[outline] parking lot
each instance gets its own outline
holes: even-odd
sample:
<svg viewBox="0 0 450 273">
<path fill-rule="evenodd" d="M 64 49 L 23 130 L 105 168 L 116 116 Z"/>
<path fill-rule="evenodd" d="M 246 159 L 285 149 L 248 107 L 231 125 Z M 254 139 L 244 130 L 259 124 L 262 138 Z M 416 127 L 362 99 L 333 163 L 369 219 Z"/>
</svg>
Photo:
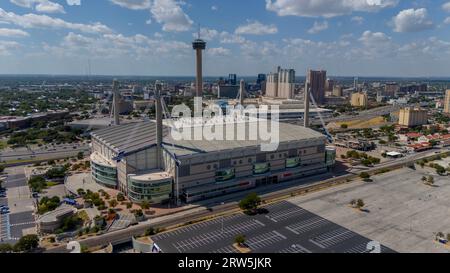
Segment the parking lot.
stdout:
<svg viewBox="0 0 450 273">
<path fill-rule="evenodd" d="M 308 211 L 287 201 L 284 201 L 267 206 L 267 213 L 254 216 L 250 216 L 243 214 L 237 214 L 208 221 L 188 226 L 169 232 L 156 235 L 151 238 L 165 253 L 234 253 L 238 251 L 233 247 L 234 239 L 237 235 L 246 235 L 246 243 L 253 253 L 361 253 L 368 252 L 367 245 L 371 240 Z M 392 250 L 382 246 L 382 252 L 392 252 Z"/>
<path fill-rule="evenodd" d="M 3 185 L 6 190 L 6 198 L 0 198 L 0 205 L 9 206 L 9 213 L 0 215 L 0 242 L 7 243 L 14 243 L 20 239 L 24 235 L 36 232 L 36 226 L 34 214 L 33 215 L 34 207 L 33 200 L 30 195 L 30 191 L 27 185 L 25 176 L 23 172 L 23 167 L 16 167 L 6 169 L 7 176 Z"/>
<path fill-rule="evenodd" d="M 289 201 L 327 219 L 367 237 L 381 242 L 389 248 L 401 253 L 449 253 L 450 249 L 442 244 L 436 243 L 435 239 L 436 233 L 443 232 L 446 236 L 450 231 L 450 180 L 448 176 L 439 176 L 434 169 L 417 166 L 416 170 L 405 168 L 372 177 L 373 181 L 369 183 L 359 182 L 328 189 L 318 192 L 292 198 Z M 366 212 L 360 212 L 349 207 L 349 202 L 354 199 L 363 199 Z M 435 182 L 432 186 L 424 184 L 421 180 L 423 176 L 433 176 Z M 313 241 L 323 245 L 330 244 L 319 239 Z M 359 251 L 363 246 L 356 247 L 348 251 Z M 343 234 L 336 238 L 351 236 Z M 316 224 L 320 224 L 318 219 Z"/>
</svg>

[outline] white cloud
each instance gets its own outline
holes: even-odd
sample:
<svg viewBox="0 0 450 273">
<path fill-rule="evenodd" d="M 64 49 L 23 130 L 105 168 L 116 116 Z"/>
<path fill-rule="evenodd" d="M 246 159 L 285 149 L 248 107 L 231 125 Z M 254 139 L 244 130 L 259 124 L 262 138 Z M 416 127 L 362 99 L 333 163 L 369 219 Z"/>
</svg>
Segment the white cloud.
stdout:
<svg viewBox="0 0 450 273">
<path fill-rule="evenodd" d="M 8 41 L 0 41 L 0 56 L 7 56 L 12 55 L 12 53 L 11 51 L 19 48 L 20 46 L 20 44 L 16 42 Z"/>
<path fill-rule="evenodd" d="M 212 56 L 227 56 L 231 55 L 231 51 L 229 49 L 221 47 L 216 47 L 218 48 L 211 48 L 207 49 L 207 54 L 211 55 Z"/>
<path fill-rule="evenodd" d="M 351 18 L 351 21 L 356 23 L 360 25 L 363 24 L 364 20 L 364 18 L 360 16 L 355 16 Z"/>
<path fill-rule="evenodd" d="M 200 30 L 200 34 L 201 38 L 207 41 L 210 41 L 219 36 L 219 32 L 217 30 L 213 29 L 205 28 L 201 28 Z M 192 33 L 193 37 L 196 38 L 198 37 L 198 33 Z"/>
<path fill-rule="evenodd" d="M 231 33 L 224 31 L 220 33 L 220 43 L 225 44 L 242 44 L 246 42 L 247 40 L 243 37 L 242 36 Z"/>
<path fill-rule="evenodd" d="M 18 29 L 0 28 L 0 36 L 3 37 L 28 37 L 29 35 L 28 33 L 22 30 Z"/>
<path fill-rule="evenodd" d="M 416 10 L 414 9 L 409 9 L 400 11 L 393 19 L 394 29 L 395 32 L 417 32 L 433 28 L 433 22 L 428 18 L 428 14 L 427 9 L 421 8 Z"/>
<path fill-rule="evenodd" d="M 190 30 L 193 22 L 180 6 L 186 3 L 182 1 L 170 0 L 108 0 L 111 2 L 122 7 L 134 10 L 144 10 L 149 9 L 152 16 L 157 22 L 163 25 L 163 30 L 169 32 L 182 32 Z M 146 24 L 150 24 L 152 21 L 150 19 L 146 21 Z"/>
<path fill-rule="evenodd" d="M 314 17 L 323 17 L 328 18 L 352 13 L 353 12 L 374 12 L 386 8 L 396 6 L 400 0 L 266 0 L 266 9 L 275 12 L 280 16 L 291 16 Z"/>
<path fill-rule="evenodd" d="M 257 21 L 248 21 L 247 25 L 242 25 L 238 27 L 235 31 L 236 34 L 243 35 L 241 34 L 255 35 L 276 34 L 278 31 L 277 27 L 273 24 L 269 25 L 265 25 Z"/>
<path fill-rule="evenodd" d="M 81 0 L 67 0 L 67 4 L 70 6 L 74 6 L 77 5 L 77 6 L 81 5 Z"/>
<path fill-rule="evenodd" d="M 58 18 L 54 18 L 46 15 L 39 15 L 30 13 L 23 15 L 19 15 L 12 12 L 7 12 L 0 7 L 0 20 L 8 23 L 17 25 L 24 28 L 43 28 L 64 29 L 68 29 L 75 30 L 87 33 L 109 33 L 113 32 L 110 28 L 98 22 L 90 24 L 74 23 L 68 22 Z"/>
<path fill-rule="evenodd" d="M 34 7 L 36 11 L 46 13 L 65 13 L 64 7 L 58 3 L 53 2 L 48 0 L 10 0 L 10 2 L 16 5 L 26 8 L 32 8 Z"/>
<path fill-rule="evenodd" d="M 151 5 L 151 1 L 149 0 L 109 0 L 113 3 L 122 7 L 123 7 L 134 10 L 138 10 L 149 9 Z"/>
<path fill-rule="evenodd" d="M 211 10 L 216 11 L 219 9 L 218 6 L 213 6 L 212 5 Z"/>
<path fill-rule="evenodd" d="M 448 3 L 444 3 L 442 6 L 442 9 L 447 12 L 450 12 L 450 2 L 446 2 Z"/>
<path fill-rule="evenodd" d="M 315 34 L 325 30 L 329 28 L 328 23 L 327 21 L 321 22 L 319 22 L 315 21 L 313 26 L 308 30 L 308 33 L 313 34 Z"/>
<path fill-rule="evenodd" d="M 113 58 L 126 57 L 136 59 L 140 59 L 150 57 L 162 57 L 169 58 L 179 56 L 188 56 L 191 52 L 191 47 L 188 43 L 170 40 L 153 39 L 141 34 L 130 36 L 126 36 L 122 34 L 106 34 L 96 37 L 90 37 L 70 32 L 59 45 L 53 46 L 46 44 L 43 45 L 45 51 L 60 56 L 66 56 L 75 57 L 82 54 L 94 58 L 115 59 Z M 159 46 L 162 44 L 166 45 L 163 47 Z"/>
<path fill-rule="evenodd" d="M 169 32 L 181 32 L 190 30 L 193 22 L 184 12 L 180 6 L 180 3 L 173 0 L 154 0 L 150 10 L 152 14 L 154 19 L 159 23 L 163 25 L 163 30 Z"/>
<path fill-rule="evenodd" d="M 444 20 L 444 24 L 450 24 L 450 17 L 448 17 Z"/>
</svg>

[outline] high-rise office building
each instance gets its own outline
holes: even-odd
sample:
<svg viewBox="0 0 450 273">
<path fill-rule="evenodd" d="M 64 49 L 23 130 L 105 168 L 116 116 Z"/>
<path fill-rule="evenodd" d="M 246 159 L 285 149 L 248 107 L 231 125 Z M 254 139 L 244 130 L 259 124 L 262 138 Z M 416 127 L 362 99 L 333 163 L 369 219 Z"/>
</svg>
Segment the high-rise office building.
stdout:
<svg viewBox="0 0 450 273">
<path fill-rule="evenodd" d="M 322 70 L 318 71 L 310 70 L 308 70 L 307 80 L 310 91 L 314 98 L 317 104 L 323 104 L 325 99 L 325 91 L 326 79 L 327 79 L 326 75 L 326 71 Z"/>
<path fill-rule="evenodd" d="M 331 79 L 328 78 L 326 81 L 326 91 L 331 91 L 329 92 L 333 91 L 334 85 L 335 85 L 335 81 Z"/>
<path fill-rule="evenodd" d="M 266 75 L 264 74 L 258 74 L 257 80 L 257 84 L 261 84 L 266 81 Z"/>
<path fill-rule="evenodd" d="M 270 97 L 287 99 L 291 99 L 294 97 L 295 83 L 295 70 L 291 69 L 281 69 L 281 67 L 277 67 L 277 72 L 271 73 L 267 75 L 266 90 L 266 96 Z"/>
<path fill-rule="evenodd" d="M 450 114 L 450 89 L 445 91 L 447 92 L 446 93 L 444 103 L 444 113 Z"/>
<path fill-rule="evenodd" d="M 228 84 L 229 83 L 231 85 L 237 85 L 237 75 L 235 74 L 229 74 Z"/>
</svg>

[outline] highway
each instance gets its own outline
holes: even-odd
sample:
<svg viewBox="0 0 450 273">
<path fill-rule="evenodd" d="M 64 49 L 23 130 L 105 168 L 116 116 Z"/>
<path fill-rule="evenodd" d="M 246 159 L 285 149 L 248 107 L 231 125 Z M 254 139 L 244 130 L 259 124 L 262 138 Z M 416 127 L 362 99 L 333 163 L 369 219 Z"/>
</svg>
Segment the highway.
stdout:
<svg viewBox="0 0 450 273">
<path fill-rule="evenodd" d="M 80 151 L 85 152 L 90 152 L 89 144 L 62 144 L 60 145 L 48 145 L 44 147 L 38 147 L 33 149 L 27 148 L 12 149 L 4 150 L 0 152 L 0 162 L 6 162 L 26 160 L 43 160 L 56 159 L 76 156 Z"/>
<path fill-rule="evenodd" d="M 217 205 L 196 211 L 186 211 L 175 213 L 169 216 L 165 216 L 144 222 L 126 229 L 100 235 L 78 241 L 83 245 L 90 247 L 103 245 L 124 243 L 130 241 L 132 236 L 140 236 L 150 227 L 159 227 L 164 228 L 176 226 L 193 220 L 223 214 L 230 214 L 239 210 L 237 201 L 232 201 L 225 204 Z M 304 183 L 301 185 L 285 188 L 280 190 L 263 193 L 268 189 L 260 188 L 252 189 L 252 191 L 261 194 L 262 199 L 266 202 L 280 201 L 288 198 L 295 194 L 303 194 L 347 183 L 352 183 L 351 179 L 357 178 L 362 171 L 373 173 L 386 168 L 391 168 L 403 167 L 410 163 L 417 161 L 417 160 L 435 155 L 436 150 L 409 155 L 404 158 L 381 164 L 376 167 L 365 170 L 366 169 L 359 170 L 342 176 L 334 177 L 318 182 Z M 61 246 L 45 251 L 47 252 L 67 252 L 65 244 Z M 449 151 L 449 149 L 440 151 L 442 152 Z"/>
</svg>

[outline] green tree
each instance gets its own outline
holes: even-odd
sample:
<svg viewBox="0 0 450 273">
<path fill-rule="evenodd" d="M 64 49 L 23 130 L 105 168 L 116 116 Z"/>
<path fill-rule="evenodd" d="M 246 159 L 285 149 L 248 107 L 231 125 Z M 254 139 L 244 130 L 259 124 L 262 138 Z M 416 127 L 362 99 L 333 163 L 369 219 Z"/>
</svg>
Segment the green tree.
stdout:
<svg viewBox="0 0 450 273">
<path fill-rule="evenodd" d="M 140 203 L 140 207 L 144 210 L 146 210 L 150 209 L 150 203 L 147 201 L 143 201 Z"/>
<path fill-rule="evenodd" d="M 364 201 L 362 199 L 358 199 L 356 202 L 356 205 L 358 209 L 362 209 L 365 205 Z"/>
<path fill-rule="evenodd" d="M 250 194 L 242 200 L 240 201 L 239 206 L 242 210 L 249 211 L 255 211 L 261 203 L 261 199 L 256 193 L 252 193 Z"/>
<path fill-rule="evenodd" d="M 12 245 L 8 244 L 0 244 L 0 253 L 9 253 L 13 252 L 14 249 Z"/>
<path fill-rule="evenodd" d="M 14 250 L 17 252 L 27 252 L 37 248 L 39 245 L 39 239 L 37 235 L 25 235 L 18 241 L 14 247 Z"/>
<path fill-rule="evenodd" d="M 367 172 L 363 172 L 360 174 L 360 178 L 365 179 L 369 179 L 371 177 Z"/>
<path fill-rule="evenodd" d="M 118 193 L 116 199 L 117 197 L 117 201 L 121 202 L 125 201 L 125 197 L 123 193 L 119 192 L 121 193 Z"/>
<path fill-rule="evenodd" d="M 240 246 L 244 245 L 246 241 L 246 237 L 243 235 L 239 235 L 235 237 L 234 242 Z"/>
<path fill-rule="evenodd" d="M 80 160 L 82 160 L 84 158 L 84 154 L 81 150 L 77 155 L 77 159 Z"/>
<path fill-rule="evenodd" d="M 5 169 L 5 166 L 4 165 L 0 165 L 0 173 L 3 173 Z"/>
<path fill-rule="evenodd" d="M 115 199 L 113 199 L 108 202 L 110 206 L 110 207 L 114 208 L 118 205 L 118 201 Z"/>
</svg>

